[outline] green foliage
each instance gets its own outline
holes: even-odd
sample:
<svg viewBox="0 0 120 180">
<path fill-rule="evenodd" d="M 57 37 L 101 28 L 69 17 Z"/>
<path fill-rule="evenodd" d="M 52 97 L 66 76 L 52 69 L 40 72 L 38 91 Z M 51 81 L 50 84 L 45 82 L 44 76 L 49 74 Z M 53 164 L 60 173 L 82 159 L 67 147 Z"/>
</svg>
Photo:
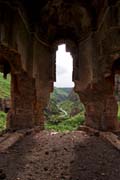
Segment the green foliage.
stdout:
<svg viewBox="0 0 120 180">
<path fill-rule="evenodd" d="M 1 111 L 0 112 L 0 131 L 4 130 L 6 127 L 6 113 L 5 113 Z"/>
<path fill-rule="evenodd" d="M 45 126 L 45 128 L 49 130 L 62 131 L 71 131 L 77 129 L 81 123 L 82 124 L 84 121 L 84 108 L 82 104 L 79 99 L 78 95 L 74 92 L 73 88 L 55 88 L 53 93 L 51 95 L 49 104 L 47 108 L 46 107 L 45 115 L 47 119 Z"/>
<path fill-rule="evenodd" d="M 48 123 L 49 124 L 53 125 L 57 125 L 63 121 L 67 119 L 66 118 L 62 116 L 56 115 L 52 115 L 49 120 Z"/>
<path fill-rule="evenodd" d="M 56 102 L 60 102 L 67 99 L 69 94 L 71 90 L 71 88 L 55 88 L 53 93 L 51 93 L 50 99 L 52 99 L 56 101 Z"/>
<path fill-rule="evenodd" d="M 77 115 L 69 119 L 65 119 L 65 120 L 60 122 L 60 123 L 56 125 L 51 123 L 52 122 L 48 122 L 45 124 L 45 128 L 48 130 L 60 131 L 61 132 L 67 131 L 71 131 L 75 130 L 81 125 L 84 123 L 84 116 L 81 112 L 81 114 L 77 114 Z"/>
<path fill-rule="evenodd" d="M 72 101 L 68 99 L 69 100 L 66 100 L 62 102 L 58 105 L 60 105 L 60 108 L 61 106 L 63 110 L 64 109 L 68 114 L 69 116 L 71 112 L 71 111 L 75 109 L 76 108 L 80 109 L 79 110 L 79 112 L 84 112 L 84 108 L 82 103 L 79 102 L 81 101 Z"/>
<path fill-rule="evenodd" d="M 118 104 L 118 119 L 120 122 L 120 101 Z"/>
<path fill-rule="evenodd" d="M 3 75 L 4 74 L 0 73 L 0 98 L 10 97 L 10 79 L 11 79 L 9 74 L 7 77 L 7 79 L 5 79 L 4 80 Z"/>
<path fill-rule="evenodd" d="M 64 101 L 60 103 L 60 107 L 62 107 L 69 115 L 70 113 L 72 108 L 74 104 L 75 103 L 69 100 L 65 100 L 67 101 Z"/>
<path fill-rule="evenodd" d="M 7 77 L 7 79 L 5 79 L 4 80 L 3 75 L 4 74 L 0 73 L 0 98 L 3 98 L 10 97 L 10 84 L 11 78 L 9 74 Z M 0 112 L 0 131 L 4 130 L 6 127 L 6 113 L 5 113 L 1 111 Z"/>
</svg>

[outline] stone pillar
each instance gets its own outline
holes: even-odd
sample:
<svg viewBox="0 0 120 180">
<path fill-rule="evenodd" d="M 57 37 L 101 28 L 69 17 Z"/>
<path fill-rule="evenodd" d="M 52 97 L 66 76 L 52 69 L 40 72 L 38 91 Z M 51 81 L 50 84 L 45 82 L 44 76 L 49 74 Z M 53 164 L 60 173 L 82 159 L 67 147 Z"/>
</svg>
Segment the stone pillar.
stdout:
<svg viewBox="0 0 120 180">
<path fill-rule="evenodd" d="M 50 93 L 52 90 L 53 83 L 48 81 L 48 82 L 39 81 L 39 79 L 36 83 L 36 91 L 37 89 L 35 104 L 35 125 L 40 127 L 41 130 L 45 129 L 44 128 L 45 118 L 44 111 L 47 106 L 50 96 Z"/>
<path fill-rule="evenodd" d="M 45 99 L 41 97 L 41 99 L 37 99 L 35 105 L 35 126 L 39 126 L 42 131 L 44 128 L 45 119 L 44 112 L 45 108 L 47 105 L 47 101 L 45 101 Z"/>
<path fill-rule="evenodd" d="M 85 113 L 85 125 L 89 126 L 96 129 L 105 131 L 114 130 L 118 129 L 119 124 L 118 126 L 117 113 L 118 109 L 117 102 L 114 95 L 114 88 L 112 79 L 110 78 L 103 79 L 100 81 L 96 83 L 90 85 L 85 89 L 83 91 L 79 91 L 78 94 L 79 94 L 80 98 L 83 103 L 85 107 L 86 112 Z"/>
<path fill-rule="evenodd" d="M 30 128 L 34 126 L 34 113 L 35 95 L 35 83 L 33 78 L 29 77 L 28 77 L 27 73 L 22 71 L 18 74 L 15 74 L 11 73 L 11 108 L 8 114 L 7 119 L 7 128 L 10 129 L 17 129 Z"/>
</svg>

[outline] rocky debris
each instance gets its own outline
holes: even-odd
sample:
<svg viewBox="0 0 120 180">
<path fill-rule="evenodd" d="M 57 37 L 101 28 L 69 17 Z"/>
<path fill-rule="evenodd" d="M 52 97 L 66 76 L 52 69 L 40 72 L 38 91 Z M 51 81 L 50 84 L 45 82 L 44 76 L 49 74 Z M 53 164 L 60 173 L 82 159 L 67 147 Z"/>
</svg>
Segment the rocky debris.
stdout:
<svg viewBox="0 0 120 180">
<path fill-rule="evenodd" d="M 9 131 L 6 133 L 1 134 L 0 139 L 0 152 L 4 152 L 14 145 L 16 145 L 14 144 L 21 140 L 24 136 L 29 135 L 34 131 L 33 129 L 29 129 L 27 130 L 22 130 L 13 132 L 9 132 Z"/>
<path fill-rule="evenodd" d="M 61 133 L 44 131 L 38 132 L 33 131 L 33 132 L 24 137 L 21 141 L 17 142 L 14 146 L 8 149 L 7 153 L 5 152 L 0 153 L 0 177 L 9 178 L 6 180 L 109 180 L 120 180 L 120 152 L 114 148 L 110 144 L 103 140 L 98 136 L 92 135 L 83 131 L 76 131 L 67 133 Z"/>
</svg>

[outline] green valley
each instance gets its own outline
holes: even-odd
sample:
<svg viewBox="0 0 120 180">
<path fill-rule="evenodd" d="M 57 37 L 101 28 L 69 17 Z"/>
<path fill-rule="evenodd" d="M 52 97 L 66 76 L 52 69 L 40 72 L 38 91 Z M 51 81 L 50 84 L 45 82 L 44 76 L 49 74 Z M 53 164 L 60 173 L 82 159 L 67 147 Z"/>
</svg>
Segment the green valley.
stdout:
<svg viewBox="0 0 120 180">
<path fill-rule="evenodd" d="M 79 99 L 78 95 L 74 92 L 72 88 L 55 88 L 53 93 L 51 95 L 50 100 L 47 107 L 45 111 L 45 115 L 47 120 L 45 125 L 46 129 L 54 130 L 59 131 L 69 131 L 77 129 L 80 125 L 81 124 L 83 124 L 84 120 L 84 108 L 82 104 Z"/>
</svg>

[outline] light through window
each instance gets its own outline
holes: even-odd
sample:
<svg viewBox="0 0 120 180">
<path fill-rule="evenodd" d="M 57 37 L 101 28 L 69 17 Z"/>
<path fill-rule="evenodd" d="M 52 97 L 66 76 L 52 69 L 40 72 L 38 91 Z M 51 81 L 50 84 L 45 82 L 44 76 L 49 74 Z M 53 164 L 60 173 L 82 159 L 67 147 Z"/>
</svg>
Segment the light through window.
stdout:
<svg viewBox="0 0 120 180">
<path fill-rule="evenodd" d="M 72 82 L 73 65 L 73 59 L 70 53 L 68 52 L 66 52 L 66 45 L 64 44 L 59 46 L 58 47 L 58 51 L 56 53 L 56 82 L 54 84 L 55 87 L 74 87 L 74 82 Z"/>
</svg>

